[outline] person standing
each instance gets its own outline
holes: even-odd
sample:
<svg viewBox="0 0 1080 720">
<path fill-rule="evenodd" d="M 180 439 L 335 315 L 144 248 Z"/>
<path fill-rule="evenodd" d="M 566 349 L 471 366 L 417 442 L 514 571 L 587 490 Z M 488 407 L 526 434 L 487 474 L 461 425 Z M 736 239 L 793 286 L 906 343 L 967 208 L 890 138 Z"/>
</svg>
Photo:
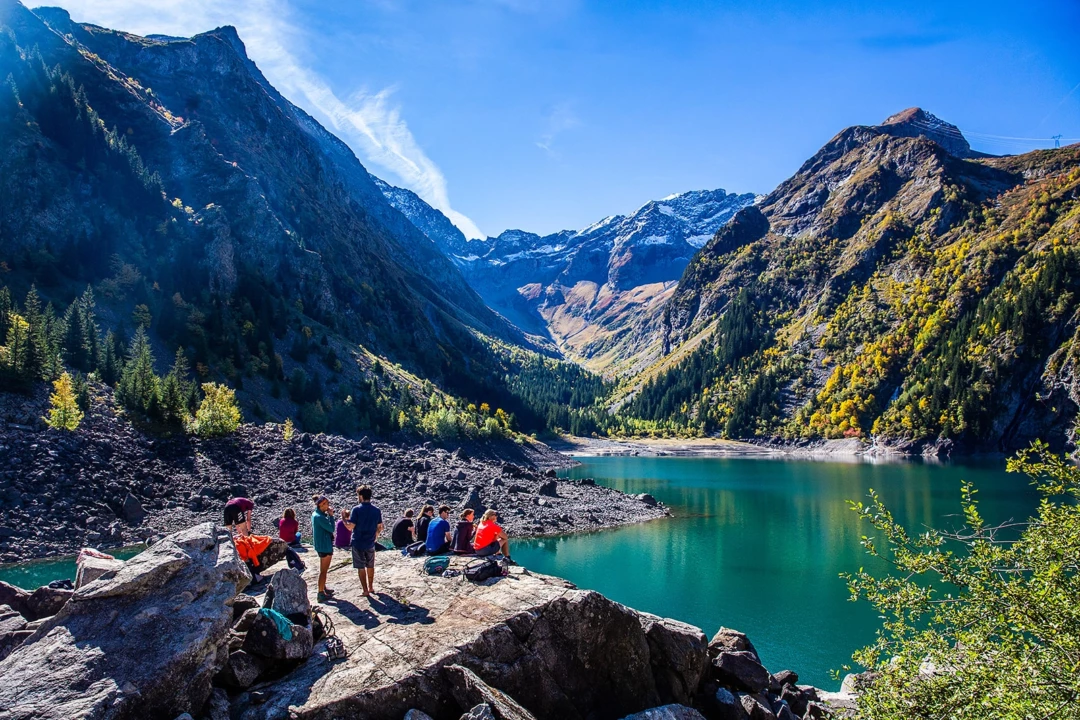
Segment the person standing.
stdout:
<svg viewBox="0 0 1080 720">
<path fill-rule="evenodd" d="M 324 603 L 329 598 L 333 597 L 333 592 L 326 587 L 327 574 L 332 560 L 335 529 L 334 519 L 329 500 L 326 496 L 312 496 L 315 507 L 311 517 L 313 546 L 320 560 L 318 581 L 317 602 Z"/>
<path fill-rule="evenodd" d="M 432 505 L 425 505 L 422 509 L 421 514 L 416 523 L 416 540 L 426 542 L 428 529 L 434 515 L 434 509 Z"/>
<path fill-rule="evenodd" d="M 414 524 L 413 518 L 414 514 L 414 509 L 407 509 L 402 517 L 397 520 L 392 527 L 391 532 L 391 537 L 394 547 L 399 549 L 404 548 L 413 543 L 415 539 Z"/>
<path fill-rule="evenodd" d="M 243 537 L 250 535 L 252 530 L 252 515 L 254 507 L 254 502 L 246 497 L 234 497 L 227 502 L 224 509 L 224 526 L 229 529 L 234 535 L 238 533 Z"/>
<path fill-rule="evenodd" d="M 363 597 L 370 597 L 373 591 L 376 540 L 384 528 L 381 511 L 371 503 L 372 491 L 370 486 L 364 485 L 357 488 L 359 504 L 352 509 L 347 527 L 352 531 L 352 544 L 351 548 L 353 567 L 357 569 L 363 590 Z"/>
<path fill-rule="evenodd" d="M 448 517 L 451 510 L 448 506 L 444 505 L 439 508 L 438 517 L 432 520 L 428 527 L 425 542 L 426 550 L 428 555 L 438 555 L 447 552 L 451 543 L 451 530 Z"/>
</svg>

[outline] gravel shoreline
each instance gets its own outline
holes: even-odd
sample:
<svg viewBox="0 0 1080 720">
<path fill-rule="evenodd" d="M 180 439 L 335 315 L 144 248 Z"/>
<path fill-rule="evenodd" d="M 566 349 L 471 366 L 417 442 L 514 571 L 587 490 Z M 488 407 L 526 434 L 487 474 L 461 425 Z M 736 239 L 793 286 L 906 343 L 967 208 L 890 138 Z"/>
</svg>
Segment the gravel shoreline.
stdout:
<svg viewBox="0 0 1080 720">
<path fill-rule="evenodd" d="M 310 535 L 311 495 L 327 494 L 335 508 L 352 507 L 357 484 L 370 484 L 388 525 L 408 507 L 419 511 L 424 503 L 450 505 L 456 512 L 464 507 L 496 509 L 511 538 L 565 534 L 643 522 L 668 515 L 668 510 L 649 498 L 641 499 L 590 483 L 553 478 L 554 471 L 576 462 L 539 442 L 469 442 L 449 447 L 299 433 L 287 443 L 278 425 L 243 425 L 234 436 L 210 440 L 183 435 L 165 439 L 147 434 L 120 416 L 107 398 L 98 397 L 77 432 L 64 433 L 11 421 L 44 414 L 40 399 L 0 394 L 0 535 L 0 562 L 7 563 L 74 554 L 82 547 L 117 548 L 209 520 L 220 521 L 224 504 L 233 495 L 250 496 L 256 503 L 255 532 L 276 535 L 272 522 L 286 506 L 296 508 L 303 534 Z"/>
</svg>

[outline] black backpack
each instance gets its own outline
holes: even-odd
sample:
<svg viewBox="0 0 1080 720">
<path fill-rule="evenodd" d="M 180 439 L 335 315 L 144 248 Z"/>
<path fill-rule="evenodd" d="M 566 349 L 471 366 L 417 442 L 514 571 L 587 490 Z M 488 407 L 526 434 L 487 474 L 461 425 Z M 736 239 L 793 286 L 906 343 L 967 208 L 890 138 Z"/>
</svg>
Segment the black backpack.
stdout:
<svg viewBox="0 0 1080 720">
<path fill-rule="evenodd" d="M 490 558 L 482 558 L 470 562 L 464 570 L 464 576 L 469 580 L 475 582 L 482 582 L 494 577 L 502 575 L 502 570 L 498 562 Z"/>
<path fill-rule="evenodd" d="M 426 546 L 425 541 L 417 541 L 405 547 L 402 553 L 410 557 L 420 557 L 426 554 Z"/>
</svg>

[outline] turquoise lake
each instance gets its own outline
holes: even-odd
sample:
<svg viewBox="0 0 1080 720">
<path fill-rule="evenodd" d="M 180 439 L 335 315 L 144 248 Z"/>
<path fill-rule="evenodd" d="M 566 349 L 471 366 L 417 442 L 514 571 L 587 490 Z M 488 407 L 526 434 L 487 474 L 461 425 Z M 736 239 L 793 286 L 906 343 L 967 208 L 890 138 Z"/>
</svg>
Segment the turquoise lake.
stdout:
<svg viewBox="0 0 1080 720">
<path fill-rule="evenodd" d="M 830 673 L 850 664 L 852 651 L 870 642 L 879 623 L 868 603 L 851 603 L 839 572 L 878 567 L 859 544 L 860 537 L 871 533 L 844 501 L 865 499 L 871 487 L 882 496 L 898 520 L 913 531 L 928 526 L 959 527 L 961 479 L 975 481 L 984 516 L 990 521 L 1027 518 L 1035 510 L 1038 497 L 1026 476 L 1005 473 L 1003 460 L 983 465 L 883 464 L 747 459 L 610 457 L 589 459 L 563 475 L 573 478 L 594 477 L 597 483 L 629 493 L 649 492 L 672 510 L 673 518 L 589 534 L 516 542 L 511 549 L 516 560 L 532 570 L 556 575 L 638 609 L 679 619 L 702 628 L 710 637 L 721 625 L 747 632 L 769 670 L 794 669 L 803 681 L 834 691 L 840 684 Z"/>
</svg>

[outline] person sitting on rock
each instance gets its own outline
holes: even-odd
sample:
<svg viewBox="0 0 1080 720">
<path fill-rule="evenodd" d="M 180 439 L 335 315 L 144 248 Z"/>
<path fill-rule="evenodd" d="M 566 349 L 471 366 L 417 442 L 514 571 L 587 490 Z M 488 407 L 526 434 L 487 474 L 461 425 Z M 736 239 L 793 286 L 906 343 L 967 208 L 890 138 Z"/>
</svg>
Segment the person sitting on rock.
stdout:
<svg viewBox="0 0 1080 720">
<path fill-rule="evenodd" d="M 416 531 L 415 536 L 417 541 L 422 541 L 426 542 L 429 527 L 434 515 L 434 509 L 432 505 L 425 505 L 422 509 L 420 516 L 416 523 Z"/>
<path fill-rule="evenodd" d="M 349 511 L 347 508 L 342 508 L 340 517 L 336 523 L 334 545 L 335 548 L 344 549 L 350 549 L 351 545 L 352 534 L 348 525 Z"/>
<path fill-rule="evenodd" d="M 330 500 L 325 496 L 312 496 L 315 507 L 311 517 L 313 546 L 320 560 L 318 581 L 317 602 L 324 603 L 329 598 L 333 597 L 333 592 L 326 587 L 326 580 L 334 549 L 335 531 L 334 516 L 330 506 Z"/>
<path fill-rule="evenodd" d="M 278 528 L 280 538 L 291 545 L 300 545 L 301 537 L 299 530 L 299 525 L 294 508 L 286 508 L 283 513 L 283 516 L 275 521 Z"/>
<path fill-rule="evenodd" d="M 392 527 L 391 534 L 391 539 L 394 547 L 399 549 L 406 547 L 415 541 L 414 518 L 414 510 L 410 508 L 405 511 L 402 517 L 397 520 Z"/>
<path fill-rule="evenodd" d="M 468 555 L 473 555 L 473 546 L 472 542 L 474 531 L 474 510 L 467 508 L 460 514 L 460 519 L 453 532 L 453 536 L 451 546 L 451 552 L 455 554 Z"/>
<path fill-rule="evenodd" d="M 448 518 L 451 509 L 444 504 L 439 509 L 437 518 L 433 519 L 428 527 L 425 543 L 427 555 L 439 555 L 447 552 L 451 545 L 451 530 Z"/>
<path fill-rule="evenodd" d="M 502 527 L 497 524 L 497 512 L 491 508 L 484 512 L 477 528 L 473 546 L 475 555 L 479 557 L 489 556 L 500 552 L 509 560 L 510 554 L 507 534 Z"/>
<path fill-rule="evenodd" d="M 384 527 L 380 510 L 371 503 L 372 490 L 370 486 L 364 485 L 357 488 L 359 504 L 352 509 L 347 525 L 352 532 L 352 555 L 353 567 L 357 569 L 363 590 L 363 597 L 370 597 L 373 592 L 376 544 L 376 539 L 382 532 Z"/>
<path fill-rule="evenodd" d="M 254 501 L 244 497 L 234 497 L 227 502 L 224 509 L 224 526 L 229 529 L 234 535 L 238 533 L 243 537 L 250 535 L 252 530 L 252 515 L 254 507 Z"/>
</svg>

